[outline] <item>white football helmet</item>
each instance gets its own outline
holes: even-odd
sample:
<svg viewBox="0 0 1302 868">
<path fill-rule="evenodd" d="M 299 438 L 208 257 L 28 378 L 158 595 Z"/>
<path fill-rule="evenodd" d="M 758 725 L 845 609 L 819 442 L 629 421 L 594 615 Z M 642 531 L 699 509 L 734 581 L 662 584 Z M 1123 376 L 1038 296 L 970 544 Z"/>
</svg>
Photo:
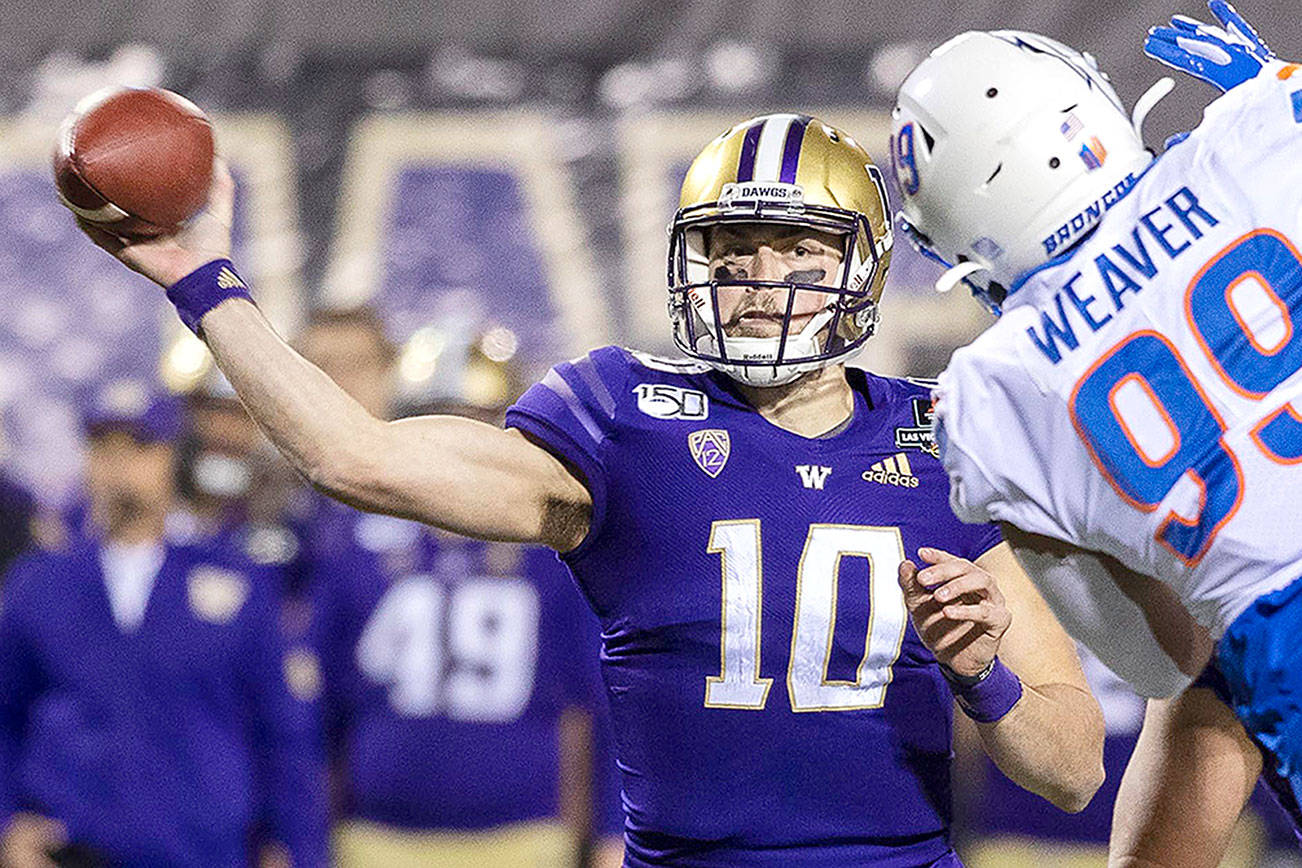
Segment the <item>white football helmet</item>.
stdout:
<svg viewBox="0 0 1302 868">
<path fill-rule="evenodd" d="M 994 313 L 1019 276 L 1072 248 L 1128 190 L 1152 159 L 1137 131 L 1158 87 L 1146 94 L 1133 122 L 1094 59 L 1044 36 L 1018 31 L 966 32 L 937 47 L 903 82 L 893 112 L 892 160 L 902 194 L 902 224 L 918 248 L 951 269 L 936 286 L 943 291 L 963 280 Z"/>
</svg>

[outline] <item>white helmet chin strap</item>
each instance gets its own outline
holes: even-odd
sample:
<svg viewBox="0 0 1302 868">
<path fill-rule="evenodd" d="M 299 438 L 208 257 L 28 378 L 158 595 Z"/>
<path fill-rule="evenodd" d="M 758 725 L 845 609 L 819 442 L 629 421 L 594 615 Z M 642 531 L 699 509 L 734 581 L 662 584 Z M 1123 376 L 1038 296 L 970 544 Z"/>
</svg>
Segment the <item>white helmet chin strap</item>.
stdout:
<svg viewBox="0 0 1302 868">
<path fill-rule="evenodd" d="M 1137 101 L 1131 114 L 1131 124 L 1142 143 L 1142 126 L 1146 118 L 1153 108 L 1173 90 L 1175 85 L 1174 80 L 1169 77 L 1162 77 L 1145 91 Z"/>
<path fill-rule="evenodd" d="M 968 276 L 980 271 L 987 270 L 983 265 L 974 261 L 966 261 L 948 269 L 936 280 L 935 289 L 938 293 L 948 293 Z"/>
<path fill-rule="evenodd" d="M 718 370 L 747 385 L 759 387 L 784 385 L 793 381 L 804 373 L 824 367 L 837 360 L 825 359 L 819 361 L 794 364 L 761 365 L 757 364 L 735 365 L 724 362 L 710 363 Z M 727 357 L 751 361 L 777 359 L 782 348 L 782 337 L 731 337 L 724 335 L 723 342 Z M 833 310 L 829 307 L 815 314 L 798 335 L 787 335 L 784 358 L 806 358 L 820 354 L 817 335 L 833 317 Z"/>
</svg>

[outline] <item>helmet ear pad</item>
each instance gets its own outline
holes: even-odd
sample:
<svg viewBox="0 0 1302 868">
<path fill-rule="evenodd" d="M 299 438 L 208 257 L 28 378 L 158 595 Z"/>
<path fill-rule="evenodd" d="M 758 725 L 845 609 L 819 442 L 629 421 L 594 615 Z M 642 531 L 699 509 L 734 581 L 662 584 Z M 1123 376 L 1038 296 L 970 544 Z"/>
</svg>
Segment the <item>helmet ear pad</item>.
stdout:
<svg viewBox="0 0 1302 868">
<path fill-rule="evenodd" d="M 902 193 L 902 214 L 917 240 L 948 265 L 974 261 L 986 271 L 981 281 L 1012 287 L 1019 276 L 1072 247 L 1128 188 L 1151 160 L 1120 101 L 1091 58 L 1045 37 L 1016 31 L 967 32 L 940 46 L 902 84 L 893 113 L 892 154 Z"/>
</svg>

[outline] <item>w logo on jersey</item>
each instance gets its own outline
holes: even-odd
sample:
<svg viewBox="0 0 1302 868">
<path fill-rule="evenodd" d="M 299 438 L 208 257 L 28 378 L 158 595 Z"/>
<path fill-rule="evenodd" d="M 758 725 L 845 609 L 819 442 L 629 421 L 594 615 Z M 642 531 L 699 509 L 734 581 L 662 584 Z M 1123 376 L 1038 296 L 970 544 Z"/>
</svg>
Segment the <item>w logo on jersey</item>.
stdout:
<svg viewBox="0 0 1302 868">
<path fill-rule="evenodd" d="M 799 475 L 804 487 L 808 489 L 823 490 L 826 480 L 832 469 L 831 467 L 816 465 L 796 465 L 795 469 Z"/>
</svg>

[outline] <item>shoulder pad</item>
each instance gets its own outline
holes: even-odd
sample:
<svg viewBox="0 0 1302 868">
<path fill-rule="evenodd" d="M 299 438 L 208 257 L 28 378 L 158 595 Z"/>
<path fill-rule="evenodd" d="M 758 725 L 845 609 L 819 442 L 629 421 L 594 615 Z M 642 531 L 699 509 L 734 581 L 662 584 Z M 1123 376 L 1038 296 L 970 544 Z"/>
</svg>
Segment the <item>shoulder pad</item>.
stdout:
<svg viewBox="0 0 1302 868">
<path fill-rule="evenodd" d="M 685 358 L 669 358 L 655 356 L 641 351 L 625 348 L 626 352 L 630 354 L 637 362 L 649 369 L 667 373 L 688 375 L 705 373 L 711 370 L 710 364 Z"/>
</svg>

